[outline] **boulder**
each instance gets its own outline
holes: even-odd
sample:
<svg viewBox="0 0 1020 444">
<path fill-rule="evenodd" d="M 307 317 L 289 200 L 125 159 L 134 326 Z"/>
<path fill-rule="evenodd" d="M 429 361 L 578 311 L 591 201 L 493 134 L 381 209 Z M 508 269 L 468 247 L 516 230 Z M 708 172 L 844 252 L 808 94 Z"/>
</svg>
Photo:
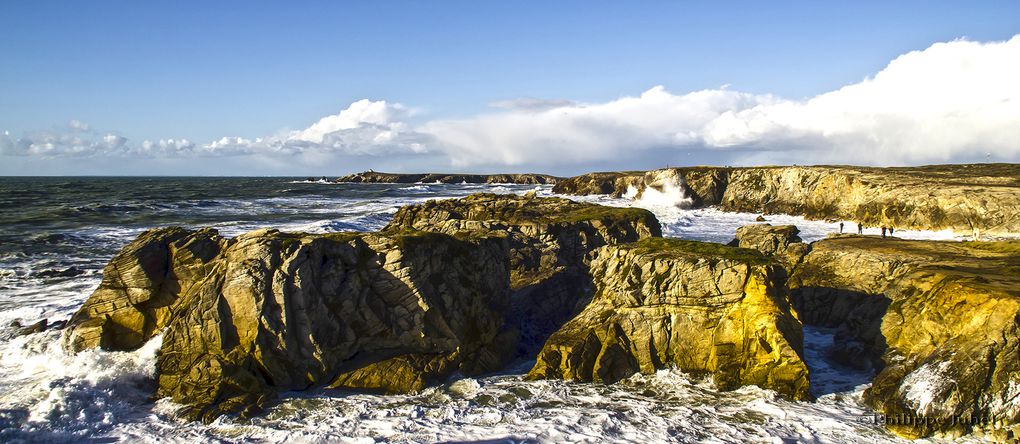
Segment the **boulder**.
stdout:
<svg viewBox="0 0 1020 444">
<path fill-rule="evenodd" d="M 774 390 L 783 396 L 794 399 L 807 399 L 809 384 L 807 367 L 802 359 L 803 340 L 800 322 L 789 307 L 782 268 L 756 251 L 708 243 L 656 238 L 649 238 L 635 243 L 603 247 L 598 251 L 590 266 L 596 285 L 595 297 L 584 311 L 551 336 L 542 349 L 528 377 L 532 379 L 553 378 L 611 383 L 639 372 L 648 374 L 662 368 L 675 367 L 686 372 L 711 375 L 719 388 L 725 390 L 751 384 Z"/>
<path fill-rule="evenodd" d="M 162 329 L 163 338 L 157 361 L 158 396 L 169 397 L 187 406 L 183 416 L 210 421 L 222 413 L 235 412 L 245 415 L 258 410 L 280 390 L 299 390 L 322 386 L 401 392 L 417 390 L 459 371 L 468 375 L 502 369 L 513 345 L 502 333 L 510 301 L 506 238 L 498 236 L 454 236 L 417 232 L 387 235 L 348 233 L 317 235 L 289 234 L 264 229 L 229 239 L 220 238 L 213 230 L 191 231 L 173 228 L 144 233 L 113 261 L 110 282 L 126 282 L 119 290 L 111 285 L 101 286 L 74 318 L 69 338 L 75 349 L 96 344 L 115 351 L 134 348 Z M 182 255 L 179 248 L 203 242 L 219 247 L 212 256 Z M 162 301 L 154 308 L 148 301 Z"/>
<path fill-rule="evenodd" d="M 849 235 L 816 242 L 789 279 L 793 302 L 804 323 L 838 328 L 833 353 L 848 363 L 877 370 L 872 386 L 865 393 L 865 401 L 892 421 L 888 424 L 894 432 L 911 438 L 934 435 L 957 436 L 972 432 L 986 433 L 994 439 L 1005 439 L 1020 432 L 1020 250 L 1019 242 L 959 242 L 913 241 Z"/>
<path fill-rule="evenodd" d="M 810 249 L 809 245 L 802 242 L 802 239 L 798 236 L 799 230 L 796 226 L 792 225 L 773 226 L 769 224 L 753 224 L 739 227 L 736 232 L 736 237 L 728 245 L 744 248 L 748 248 L 756 250 L 767 256 L 775 258 L 790 271 Z"/>
</svg>

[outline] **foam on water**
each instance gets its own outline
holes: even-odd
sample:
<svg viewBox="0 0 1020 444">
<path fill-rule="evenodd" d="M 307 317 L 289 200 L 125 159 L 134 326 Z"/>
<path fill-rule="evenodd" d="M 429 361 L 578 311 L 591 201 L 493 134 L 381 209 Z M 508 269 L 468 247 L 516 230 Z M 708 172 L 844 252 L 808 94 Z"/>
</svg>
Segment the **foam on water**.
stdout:
<svg viewBox="0 0 1020 444">
<path fill-rule="evenodd" d="M 233 192 L 230 196 L 193 192 L 171 200 L 133 196 L 140 204 L 66 204 L 112 214 L 78 225 L 63 222 L 47 231 L 28 226 L 28 236 L 8 236 L 25 243 L 0 247 L 0 440 L 7 442 L 105 439 L 138 442 L 364 442 L 503 441 L 584 442 L 888 442 L 897 440 L 880 426 L 864 420 L 871 413 L 859 402 L 870 376 L 825 362 L 824 356 L 833 336 L 830 331 L 805 329 L 805 354 L 811 368 L 817 402 L 790 402 L 755 387 L 720 393 L 709 383 L 673 370 L 635 376 L 614 385 L 522 380 L 531 363 L 524 362 L 502 375 L 456 379 L 413 395 L 385 396 L 323 390 L 286 394 L 265 415 L 248 420 L 224 417 L 209 425 L 180 422 L 174 414 L 180 406 L 166 400 L 150 400 L 154 390 L 153 372 L 159 337 L 133 353 L 116 353 L 93 350 L 69 356 L 62 348 L 59 330 L 15 337 L 11 321 L 66 320 L 99 283 L 101 268 L 117 250 L 145 229 L 159 225 L 214 226 L 226 237 L 265 227 L 304 232 L 367 231 L 382 228 L 401 205 L 480 192 L 552 194 L 550 186 L 466 184 L 358 185 L 295 181 L 282 188 L 269 182 L 266 194 Z M 752 222 L 757 215 L 723 212 L 713 209 L 684 209 L 683 195 L 665 189 L 649 193 L 640 201 L 599 196 L 567 197 L 610 205 L 647 207 L 662 221 L 665 235 L 720 242 L 729 242 L 738 226 Z M 838 225 L 789 216 L 768 216 L 770 224 L 797 224 L 807 242 L 838 230 Z M 949 233 L 903 231 L 897 236 L 923 238 L 959 238 Z M 132 220 L 131 224 L 105 221 Z"/>
</svg>

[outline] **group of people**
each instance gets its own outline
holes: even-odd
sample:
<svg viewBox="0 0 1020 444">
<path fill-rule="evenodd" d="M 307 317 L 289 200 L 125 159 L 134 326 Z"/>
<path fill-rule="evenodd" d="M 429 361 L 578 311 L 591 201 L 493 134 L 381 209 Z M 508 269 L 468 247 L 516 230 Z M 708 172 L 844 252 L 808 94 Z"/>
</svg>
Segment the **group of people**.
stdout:
<svg viewBox="0 0 1020 444">
<path fill-rule="evenodd" d="M 882 225 L 881 228 L 881 234 L 883 238 L 889 236 L 893 236 L 894 230 L 893 226 L 887 226 Z M 857 224 L 857 230 L 859 235 L 863 235 L 864 226 L 859 221 Z M 842 233 L 844 232 L 844 223 L 840 221 L 839 226 L 839 232 Z"/>
</svg>

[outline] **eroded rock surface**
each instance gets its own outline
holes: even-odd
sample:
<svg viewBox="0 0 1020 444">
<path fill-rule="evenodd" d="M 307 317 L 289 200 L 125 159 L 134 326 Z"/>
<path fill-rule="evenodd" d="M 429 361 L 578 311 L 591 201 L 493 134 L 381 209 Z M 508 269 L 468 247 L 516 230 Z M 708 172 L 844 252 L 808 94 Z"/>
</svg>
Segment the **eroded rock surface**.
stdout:
<svg viewBox="0 0 1020 444">
<path fill-rule="evenodd" d="M 584 381 L 614 382 L 638 372 L 650 373 L 673 365 L 686 372 L 711 374 L 718 387 L 725 390 L 745 385 L 758 385 L 794 399 L 808 399 L 808 370 L 801 357 L 803 345 L 801 325 L 789 306 L 782 268 L 755 251 L 708 243 L 651 238 L 636 243 L 604 247 L 590 265 L 597 286 L 594 298 L 584 311 L 550 336 L 528 378 L 560 378 Z"/>
<path fill-rule="evenodd" d="M 114 260 L 104 284 L 73 319 L 69 340 L 77 348 L 98 345 L 114 350 L 132 349 L 164 327 L 163 343 L 157 361 L 158 396 L 168 396 L 189 406 L 186 417 L 210 420 L 225 412 L 247 413 L 263 405 L 279 390 L 299 390 L 324 385 L 395 392 L 416 390 L 458 371 L 471 375 L 501 369 L 513 344 L 501 336 L 510 301 L 506 238 L 498 236 L 454 237 L 435 233 L 298 235 L 262 230 L 225 240 L 210 230 L 195 232 L 173 228 L 146 232 Z M 192 256 L 188 245 L 205 244 L 204 256 Z"/>
<path fill-rule="evenodd" d="M 912 241 L 858 236 L 847 236 L 817 241 L 790 278 L 791 295 L 804 323 L 838 328 L 834 354 L 848 364 L 875 368 L 878 372 L 864 399 L 872 406 L 889 417 L 928 419 L 905 425 L 891 425 L 893 431 L 911 437 L 941 434 L 953 436 L 975 431 L 987 432 L 996 439 L 1005 439 L 1010 430 L 1017 434 L 1020 416 L 1020 242 L 961 242 Z"/>
<path fill-rule="evenodd" d="M 653 214 L 644 209 L 607 207 L 559 198 L 540 198 L 533 195 L 520 196 L 512 195 L 478 194 L 461 199 L 431 201 L 418 205 L 407 206 L 398 211 L 391 222 L 383 231 L 417 230 L 432 231 L 455 235 L 459 233 L 478 231 L 503 233 L 510 242 L 511 287 L 514 291 L 513 318 L 522 331 L 521 353 L 532 353 L 545 341 L 546 337 L 579 312 L 590 300 L 594 287 L 588 269 L 588 254 L 601 246 L 633 242 L 644 238 L 661 236 L 661 228 Z"/>
<path fill-rule="evenodd" d="M 769 224 L 753 224 L 739 227 L 736 232 L 735 239 L 728 244 L 732 246 L 753 249 L 778 260 L 788 270 L 792 270 L 805 254 L 810 250 L 810 246 L 802 242 L 802 239 L 798 236 L 799 230 L 795 225 L 789 225 L 773 226 Z"/>
<path fill-rule="evenodd" d="M 163 339 L 157 362 L 158 396 L 168 396 L 187 406 L 184 416 L 208 421 L 226 412 L 251 413 L 273 398 L 276 392 L 324 386 L 408 393 L 443 380 L 455 372 L 468 375 L 497 371 L 516 356 L 523 326 L 534 324 L 552 331 L 587 302 L 580 276 L 587 276 L 587 253 L 601 246 L 660 234 L 657 220 L 646 210 L 611 208 L 554 198 L 478 195 L 458 200 L 432 202 L 402 209 L 386 229 L 378 233 L 289 234 L 266 229 L 228 239 L 209 229 L 196 231 L 174 228 L 147 231 L 122 250 L 107 266 L 102 284 L 70 321 L 67 342 L 73 350 L 100 347 L 110 350 L 132 350 L 162 331 Z M 537 326 L 523 333 L 541 334 Z"/>
<path fill-rule="evenodd" d="M 769 214 L 781 213 L 799 215 L 815 219 L 841 219 L 858 221 L 869 226 L 884 225 L 905 228 L 940 230 L 951 229 L 966 233 L 989 234 L 1020 234 L 1020 164 L 971 164 L 889 168 L 845 166 L 800 166 L 732 168 L 726 167 L 684 167 L 645 172 L 593 173 L 561 180 L 554 187 L 554 192 L 570 194 L 607 194 L 623 196 L 631 187 L 638 192 L 669 175 L 678 176 L 694 206 L 716 205 L 725 210 Z"/>
</svg>

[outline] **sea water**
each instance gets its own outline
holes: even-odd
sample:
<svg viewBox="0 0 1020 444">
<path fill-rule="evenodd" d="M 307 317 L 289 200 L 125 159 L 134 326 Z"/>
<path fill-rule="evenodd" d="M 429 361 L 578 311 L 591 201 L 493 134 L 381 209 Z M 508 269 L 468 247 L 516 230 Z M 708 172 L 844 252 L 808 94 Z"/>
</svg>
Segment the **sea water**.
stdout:
<svg viewBox="0 0 1020 444">
<path fill-rule="evenodd" d="M 191 228 L 211 226 L 228 236 L 263 227 L 305 232 L 368 231 L 382 228 L 401 205 L 482 192 L 552 195 L 550 186 L 445 184 L 340 184 L 285 178 L 0 178 L 0 442 L 117 442 L 574 442 L 888 442 L 898 440 L 877 424 L 860 399 L 870 375 L 838 366 L 824 359 L 833 332 L 805 328 L 805 357 L 811 369 L 815 402 L 790 402 L 756 386 L 720 393 L 711 382 L 666 369 L 651 375 L 637 375 L 612 385 L 558 381 L 523 381 L 531 362 L 519 362 L 503 373 L 477 378 L 457 378 L 415 394 L 387 396 L 328 390 L 283 393 L 264 415 L 247 420 L 224 416 L 211 424 L 181 421 L 175 413 L 181 407 L 165 399 L 154 399 L 154 367 L 160 336 L 134 352 L 87 351 L 69 355 L 60 347 L 60 329 L 16 337 L 12 321 L 26 325 L 45 318 L 51 322 L 68 319 L 100 282 L 102 266 L 122 247 L 145 229 L 173 225 Z M 682 200 L 654 196 L 640 200 L 591 196 L 575 198 L 608 205 L 646 207 L 657 215 L 667 236 L 728 243 L 737 227 L 754 221 L 756 214 L 727 213 L 712 209 L 684 209 Z M 838 223 L 815 221 L 789 216 L 767 216 L 771 224 L 797 224 L 805 241 L 814 241 L 839 230 Z M 952 232 L 896 231 L 897 237 L 954 239 Z"/>
</svg>

